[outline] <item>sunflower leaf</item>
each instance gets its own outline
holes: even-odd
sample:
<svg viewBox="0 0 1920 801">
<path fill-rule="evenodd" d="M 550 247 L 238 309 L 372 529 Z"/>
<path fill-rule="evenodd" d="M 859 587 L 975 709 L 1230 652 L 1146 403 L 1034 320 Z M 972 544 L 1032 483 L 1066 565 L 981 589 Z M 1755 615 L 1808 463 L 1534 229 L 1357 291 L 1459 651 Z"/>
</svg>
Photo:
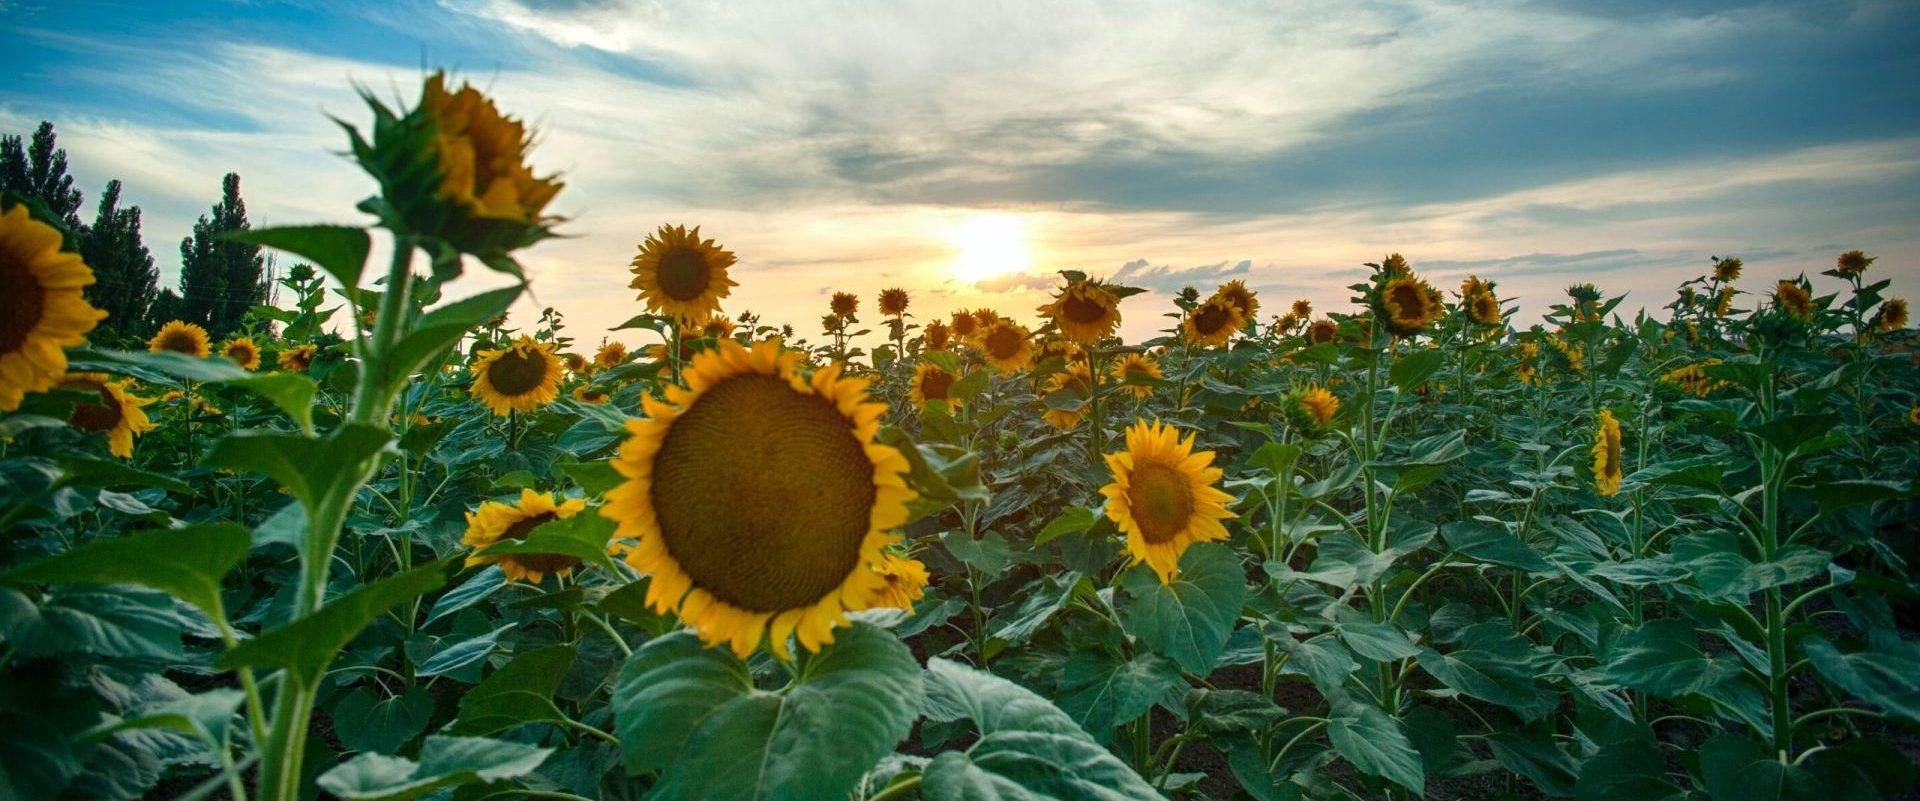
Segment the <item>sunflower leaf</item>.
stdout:
<svg viewBox="0 0 1920 801">
<path fill-rule="evenodd" d="M 220 578 L 244 558 L 251 544 L 251 532 L 235 524 L 204 524 L 177 530 L 151 530 L 119 537 L 98 539 L 54 556 L 24 565 L 0 575 L 0 582 L 13 583 L 104 584 L 134 584 L 166 592 L 196 606 L 211 615 L 221 615 Z"/>
<path fill-rule="evenodd" d="M 1128 571 L 1121 580 L 1131 599 L 1121 610 L 1127 631 L 1157 653 L 1170 657 L 1188 672 L 1207 676 L 1224 650 L 1247 594 L 1245 572 L 1232 549 L 1214 542 L 1192 545 L 1181 558 L 1179 575 L 1170 583 L 1162 584 L 1153 570 L 1138 568 Z"/>
<path fill-rule="evenodd" d="M 419 761 L 377 754 L 362 754 L 321 774 L 316 781 L 319 787 L 347 801 L 409 801 L 441 788 L 479 782 L 494 782 L 526 775 L 532 772 L 553 753 L 553 749 L 478 737 L 432 736 L 423 740 Z"/>
<path fill-rule="evenodd" d="M 358 287 L 370 248 L 370 239 L 365 229 L 356 227 L 324 225 L 309 225 L 251 229 L 227 232 L 224 238 L 277 249 L 304 258 L 329 273 L 345 287 Z"/>
<path fill-rule="evenodd" d="M 226 669 L 248 666 L 286 669 L 302 686 L 314 686 L 338 652 L 376 617 L 402 602 L 438 588 L 445 582 L 448 561 L 443 560 L 376 581 L 333 600 L 313 614 L 244 642 L 221 654 L 216 660 L 216 666 Z"/>
</svg>

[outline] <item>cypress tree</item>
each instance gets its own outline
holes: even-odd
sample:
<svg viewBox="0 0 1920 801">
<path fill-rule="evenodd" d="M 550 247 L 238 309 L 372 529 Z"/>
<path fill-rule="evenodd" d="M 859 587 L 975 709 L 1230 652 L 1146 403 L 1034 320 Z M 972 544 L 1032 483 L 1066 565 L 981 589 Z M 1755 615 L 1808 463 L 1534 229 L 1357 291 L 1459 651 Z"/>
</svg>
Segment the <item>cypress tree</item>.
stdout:
<svg viewBox="0 0 1920 801">
<path fill-rule="evenodd" d="M 39 199 L 72 230 L 80 229 L 79 210 L 82 204 L 81 192 L 73 188 L 73 177 L 67 174 L 67 160 L 65 150 L 56 148 L 56 136 L 51 122 L 42 121 L 32 137 L 30 146 L 23 143 L 20 136 L 0 136 L 0 190 L 7 190 Z"/>
<path fill-rule="evenodd" d="M 140 207 L 118 208 L 122 184 L 114 179 L 108 183 L 99 202 L 95 219 L 81 239 L 80 253 L 94 272 L 96 283 L 87 288 L 88 302 L 110 314 L 100 327 L 109 335 L 134 335 L 147 333 L 146 315 L 155 295 L 158 272 L 151 254 L 143 242 L 141 231 L 141 211 Z"/>
<path fill-rule="evenodd" d="M 239 188 L 239 175 L 230 173 L 223 178 L 223 198 L 196 222 L 191 235 L 182 239 L 181 319 L 203 325 L 214 339 L 223 338 L 239 328 L 241 320 L 252 307 L 265 302 L 267 290 L 264 273 L 265 260 L 257 246 L 224 238 L 225 233 L 248 230 L 250 226 Z"/>
</svg>

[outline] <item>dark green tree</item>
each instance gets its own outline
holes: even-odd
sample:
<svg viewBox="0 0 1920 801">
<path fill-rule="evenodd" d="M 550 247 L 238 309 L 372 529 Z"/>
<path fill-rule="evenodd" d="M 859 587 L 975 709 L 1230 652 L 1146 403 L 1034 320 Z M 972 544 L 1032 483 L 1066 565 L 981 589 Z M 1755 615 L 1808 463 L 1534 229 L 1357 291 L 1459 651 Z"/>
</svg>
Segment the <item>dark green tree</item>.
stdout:
<svg viewBox="0 0 1920 801">
<path fill-rule="evenodd" d="M 82 195 L 73 185 L 73 177 L 67 174 L 67 162 L 65 150 L 56 148 L 56 136 L 51 122 L 43 121 L 33 134 L 30 145 L 16 135 L 0 136 L 0 190 L 7 190 L 39 199 L 73 231 L 80 228 L 79 210 L 82 204 Z"/>
<path fill-rule="evenodd" d="M 257 246 L 226 238 L 226 234 L 251 228 L 240 192 L 238 174 L 229 173 L 223 180 L 223 199 L 212 207 L 210 216 L 202 215 L 194 226 L 192 234 L 181 241 L 182 274 L 181 281 L 182 319 L 203 325 L 214 339 L 224 338 L 239 328 L 243 318 L 253 306 L 265 302 L 268 288 L 265 278 L 265 260 Z"/>
<path fill-rule="evenodd" d="M 148 330 L 153 330 L 167 322 L 178 319 L 182 319 L 185 312 L 183 299 L 171 288 L 161 289 L 153 299 L 148 309 Z"/>
<path fill-rule="evenodd" d="M 93 271 L 96 282 L 86 290 L 91 304 L 110 313 L 101 324 L 96 338 L 146 333 L 148 329 L 147 311 L 155 296 L 158 272 L 151 254 L 143 242 L 141 230 L 141 210 L 138 206 L 118 208 L 122 185 L 117 179 L 108 183 L 100 200 L 94 221 L 81 238 L 80 252 Z"/>
</svg>

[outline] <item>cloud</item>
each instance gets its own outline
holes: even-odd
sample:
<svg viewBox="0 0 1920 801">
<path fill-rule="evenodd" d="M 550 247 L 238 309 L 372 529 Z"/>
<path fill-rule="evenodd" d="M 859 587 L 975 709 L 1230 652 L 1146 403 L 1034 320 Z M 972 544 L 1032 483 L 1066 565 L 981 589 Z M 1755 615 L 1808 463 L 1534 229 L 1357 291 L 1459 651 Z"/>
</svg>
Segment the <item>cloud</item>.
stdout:
<svg viewBox="0 0 1920 801">
<path fill-rule="evenodd" d="M 1244 260 L 1178 268 L 1167 265 L 1151 265 L 1147 259 L 1135 259 L 1124 264 L 1110 279 L 1116 283 L 1141 287 L 1167 294 L 1178 293 L 1181 289 L 1191 286 L 1202 290 L 1235 277 L 1247 276 L 1252 271 L 1252 261 Z"/>
</svg>

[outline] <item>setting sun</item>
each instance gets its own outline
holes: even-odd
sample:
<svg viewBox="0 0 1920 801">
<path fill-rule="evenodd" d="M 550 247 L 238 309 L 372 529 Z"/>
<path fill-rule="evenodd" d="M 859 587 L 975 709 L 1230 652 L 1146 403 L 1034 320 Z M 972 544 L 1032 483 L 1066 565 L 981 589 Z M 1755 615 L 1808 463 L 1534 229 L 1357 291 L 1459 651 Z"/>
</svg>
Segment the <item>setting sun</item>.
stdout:
<svg viewBox="0 0 1920 801">
<path fill-rule="evenodd" d="M 1005 274 L 1025 270 L 1031 263 L 1031 253 L 1020 218 L 1010 214 L 982 214 L 968 217 L 953 229 L 948 238 L 957 251 L 951 266 L 955 277 L 965 282 L 972 283 Z"/>
</svg>

